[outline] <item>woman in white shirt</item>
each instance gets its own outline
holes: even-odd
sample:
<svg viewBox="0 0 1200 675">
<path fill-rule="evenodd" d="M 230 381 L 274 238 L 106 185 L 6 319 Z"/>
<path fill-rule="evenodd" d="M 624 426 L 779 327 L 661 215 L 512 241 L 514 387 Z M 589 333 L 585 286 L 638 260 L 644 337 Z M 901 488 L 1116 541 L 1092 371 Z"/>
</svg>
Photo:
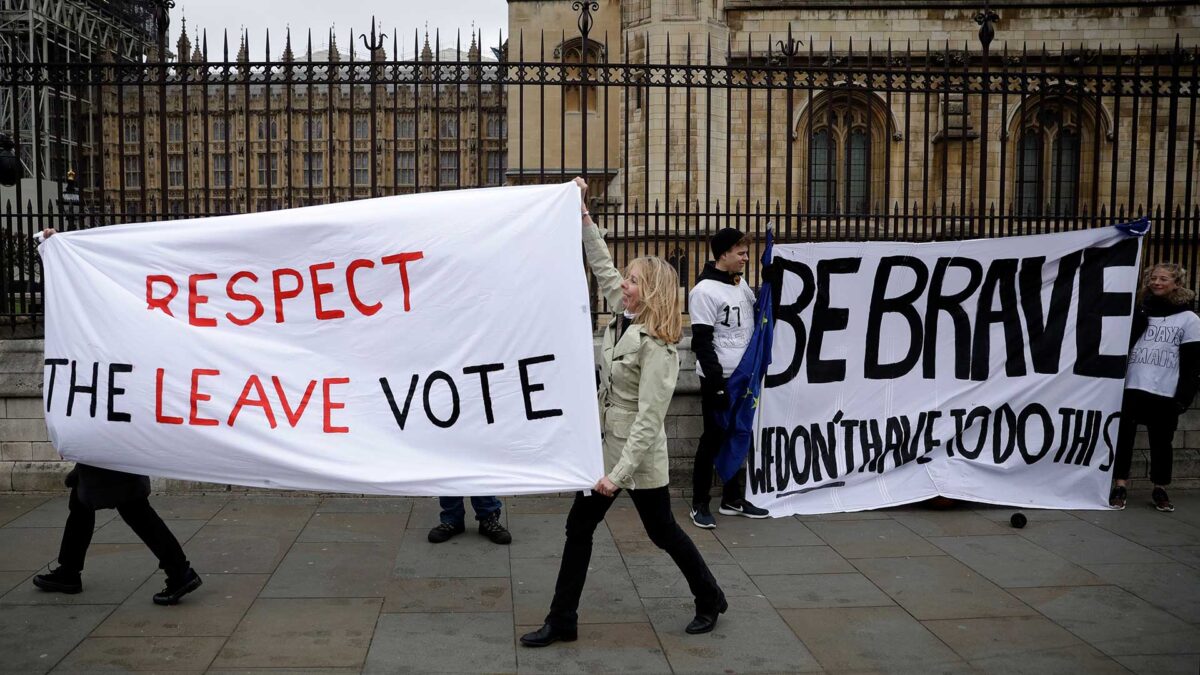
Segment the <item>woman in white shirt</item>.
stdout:
<svg viewBox="0 0 1200 675">
<path fill-rule="evenodd" d="M 1150 448 L 1150 477 L 1153 484 L 1152 499 L 1158 511 L 1169 512 L 1175 510 L 1164 488 L 1171 482 L 1173 452 L 1172 445 L 1180 414 L 1188 409 L 1200 383 L 1200 317 L 1191 309 L 1196 294 L 1187 287 L 1187 271 L 1176 263 L 1159 263 L 1146 270 L 1135 314 L 1114 468 L 1115 483 L 1110 496 L 1110 508 L 1125 509 L 1135 433 L 1139 424 L 1146 427 Z"/>
</svg>

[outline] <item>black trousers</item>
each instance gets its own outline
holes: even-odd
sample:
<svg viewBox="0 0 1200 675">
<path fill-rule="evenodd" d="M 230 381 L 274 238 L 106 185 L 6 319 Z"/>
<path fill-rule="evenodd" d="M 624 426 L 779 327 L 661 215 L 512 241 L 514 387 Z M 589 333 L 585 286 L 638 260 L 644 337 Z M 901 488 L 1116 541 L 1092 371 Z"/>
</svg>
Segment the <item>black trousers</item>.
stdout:
<svg viewBox="0 0 1200 675">
<path fill-rule="evenodd" d="M 727 410 L 727 397 L 714 392 L 701 377 L 701 402 L 703 418 L 703 429 L 698 445 L 694 462 L 692 500 L 693 505 L 708 505 L 711 499 L 710 492 L 713 483 L 714 469 L 714 461 L 724 440 L 726 432 L 720 421 Z M 722 503 L 737 504 L 745 497 L 745 468 L 741 467 L 733 477 L 722 485 Z"/>
<path fill-rule="evenodd" d="M 191 567 L 180 544 L 168 527 L 144 497 L 124 503 L 117 507 L 118 513 L 134 532 L 149 548 L 159 561 L 159 568 L 165 571 L 169 578 L 179 578 Z M 95 528 L 95 510 L 80 501 L 76 490 L 72 489 L 69 500 L 69 512 L 64 531 L 58 558 L 59 565 L 66 570 L 80 572 L 84 569 L 84 562 Z"/>
<path fill-rule="evenodd" d="M 1178 423 L 1179 415 L 1174 400 L 1138 390 L 1126 389 L 1123 397 L 1114 468 L 1114 479 L 1127 480 L 1130 473 L 1136 429 L 1139 424 L 1145 426 L 1149 437 L 1150 455 L 1150 478 L 1153 484 L 1165 486 L 1172 481 L 1173 439 Z"/>
<path fill-rule="evenodd" d="M 577 612 L 592 551 L 594 532 L 615 500 L 595 492 L 585 495 L 581 491 L 576 496 L 566 522 L 566 540 L 554 595 L 546 622 L 559 629 L 574 629 L 577 624 Z M 694 543 L 676 522 L 671 511 L 668 487 L 630 490 L 630 495 L 651 541 L 669 554 L 683 574 L 695 599 L 697 612 L 711 611 L 720 605 L 724 595 Z"/>
</svg>

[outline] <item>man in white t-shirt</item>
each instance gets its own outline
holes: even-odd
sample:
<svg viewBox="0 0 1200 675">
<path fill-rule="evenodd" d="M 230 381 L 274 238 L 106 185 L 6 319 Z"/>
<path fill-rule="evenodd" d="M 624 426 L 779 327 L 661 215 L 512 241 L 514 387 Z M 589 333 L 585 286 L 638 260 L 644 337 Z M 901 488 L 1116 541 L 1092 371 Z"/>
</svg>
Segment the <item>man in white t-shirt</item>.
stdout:
<svg viewBox="0 0 1200 675">
<path fill-rule="evenodd" d="M 713 480 L 714 460 L 726 436 L 725 420 L 730 404 L 725 382 L 739 364 L 752 336 L 755 295 L 741 275 L 749 259 L 747 239 L 743 233 L 733 228 L 724 228 L 711 237 L 709 244 L 713 260 L 708 262 L 689 294 L 689 309 L 692 325 L 692 348 L 697 360 L 697 371 L 701 384 L 703 428 L 694 463 L 691 519 L 696 526 L 707 529 L 715 528 L 716 523 L 710 509 L 710 491 Z M 745 501 L 745 469 L 743 468 L 723 486 L 719 514 L 765 519 L 770 513 Z"/>
</svg>

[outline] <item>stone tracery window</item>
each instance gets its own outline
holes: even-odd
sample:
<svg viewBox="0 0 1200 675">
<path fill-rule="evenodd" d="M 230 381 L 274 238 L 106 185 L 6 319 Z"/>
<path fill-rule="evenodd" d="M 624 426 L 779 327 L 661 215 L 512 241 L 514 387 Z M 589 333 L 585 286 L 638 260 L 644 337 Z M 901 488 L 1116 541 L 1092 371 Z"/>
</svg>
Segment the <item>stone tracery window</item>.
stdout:
<svg viewBox="0 0 1200 675">
<path fill-rule="evenodd" d="M 1013 116 L 1012 167 L 1010 171 L 1014 193 L 1012 208 L 1017 216 L 1072 216 L 1078 213 L 1087 188 L 1093 181 L 1091 164 L 1095 156 L 1096 118 L 1093 110 L 1069 96 L 1053 96 L 1046 99 L 1032 98 Z"/>
<path fill-rule="evenodd" d="M 605 56 L 603 46 L 590 39 L 585 43 L 582 37 L 568 40 L 559 45 L 554 54 L 563 64 L 563 80 L 576 80 L 582 77 L 583 71 L 579 64 L 584 64 L 586 55 L 586 64 L 595 65 L 603 62 Z M 587 111 L 594 113 L 598 110 L 599 88 L 593 84 L 585 86 L 563 86 L 564 108 L 565 112 L 580 112 L 583 108 L 585 98 Z M 588 68 L 588 79 L 595 79 L 597 75 L 595 70 Z"/>
<path fill-rule="evenodd" d="M 796 142 L 807 145 L 806 151 L 800 155 L 806 164 L 804 171 L 807 209 L 813 213 L 834 213 L 857 214 L 869 213 L 882 188 L 886 173 L 882 157 L 883 147 L 890 135 L 890 121 L 866 94 L 834 92 L 818 96 L 799 119 L 795 133 Z"/>
</svg>

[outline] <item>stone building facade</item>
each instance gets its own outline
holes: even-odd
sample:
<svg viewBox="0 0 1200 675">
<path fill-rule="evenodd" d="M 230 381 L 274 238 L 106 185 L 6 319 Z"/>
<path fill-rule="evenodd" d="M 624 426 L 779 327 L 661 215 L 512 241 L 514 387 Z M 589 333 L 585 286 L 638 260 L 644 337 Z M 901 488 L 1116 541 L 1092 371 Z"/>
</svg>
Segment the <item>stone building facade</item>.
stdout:
<svg viewBox="0 0 1200 675">
<path fill-rule="evenodd" d="M 175 46 L 179 73 L 189 84 L 104 86 L 96 130 L 100 142 L 82 158 L 79 178 L 84 202 L 120 220 L 252 212 L 427 190 L 503 185 L 506 165 L 506 98 L 501 84 L 413 84 L 411 68 L 385 64 L 386 48 L 377 48 L 365 59 L 341 54 L 332 32 L 328 50 L 295 54 L 289 33 L 279 59 L 266 66 L 251 59 L 245 35 L 229 72 L 212 65 L 199 38 L 191 39 L 183 26 Z M 433 52 L 427 34 L 417 62 L 428 63 L 425 82 L 437 63 L 461 62 L 471 72 L 493 59 L 484 57 L 474 37 L 465 53 L 453 48 Z"/>
<path fill-rule="evenodd" d="M 911 211 L 942 216 L 990 210 L 1017 218 L 1064 219 L 1124 208 L 1126 213 L 1184 208 L 1188 177 L 1200 176 L 1200 139 L 1195 137 L 1196 98 L 1184 96 L 1171 105 L 1150 93 L 1167 91 L 1170 76 L 1194 77 L 1194 51 L 1200 43 L 1200 4 L 1168 0 L 1042 2 L 1022 0 L 990 2 L 998 18 L 988 61 L 995 82 L 986 103 L 980 93 L 903 93 L 932 79 L 953 78 L 983 64 L 976 5 L 946 0 L 892 0 L 862 4 L 836 0 L 607 0 L 594 13 L 595 56 L 614 63 L 703 65 L 758 70 L 752 78 L 786 77 L 766 69 L 790 63 L 800 69 L 793 87 L 729 86 L 721 73 L 713 75 L 720 86 L 704 87 L 705 76 L 696 74 L 663 87 L 661 76 L 651 71 L 649 86 L 613 90 L 610 115 L 592 111 L 588 140 L 616 139 L 605 158 L 590 149 L 587 170 L 610 180 L 608 199 L 617 204 L 658 204 L 676 216 L 668 226 L 687 231 L 697 220 L 680 212 L 748 212 L 756 206 L 806 214 L 877 215 Z M 578 31 L 571 3 L 548 0 L 509 0 L 509 34 L 523 35 L 526 48 L 544 31 L 542 56 L 552 61 Z M 517 111 L 509 91 L 509 129 L 538 127 L 538 115 L 558 114 L 560 106 L 547 99 L 545 109 L 529 104 Z M 1138 74 L 1143 82 L 1091 91 L 1088 83 L 1116 75 L 1127 79 Z M 850 82 L 840 81 L 839 66 L 867 72 Z M 580 156 L 578 139 L 568 134 L 564 157 Z M 1181 64 L 1168 56 L 1178 41 L 1185 50 Z M 522 167 L 527 174 L 540 168 L 527 152 Z M 785 52 L 788 38 L 799 41 L 791 58 Z M 554 151 L 544 166 L 555 167 Z"/>
</svg>

